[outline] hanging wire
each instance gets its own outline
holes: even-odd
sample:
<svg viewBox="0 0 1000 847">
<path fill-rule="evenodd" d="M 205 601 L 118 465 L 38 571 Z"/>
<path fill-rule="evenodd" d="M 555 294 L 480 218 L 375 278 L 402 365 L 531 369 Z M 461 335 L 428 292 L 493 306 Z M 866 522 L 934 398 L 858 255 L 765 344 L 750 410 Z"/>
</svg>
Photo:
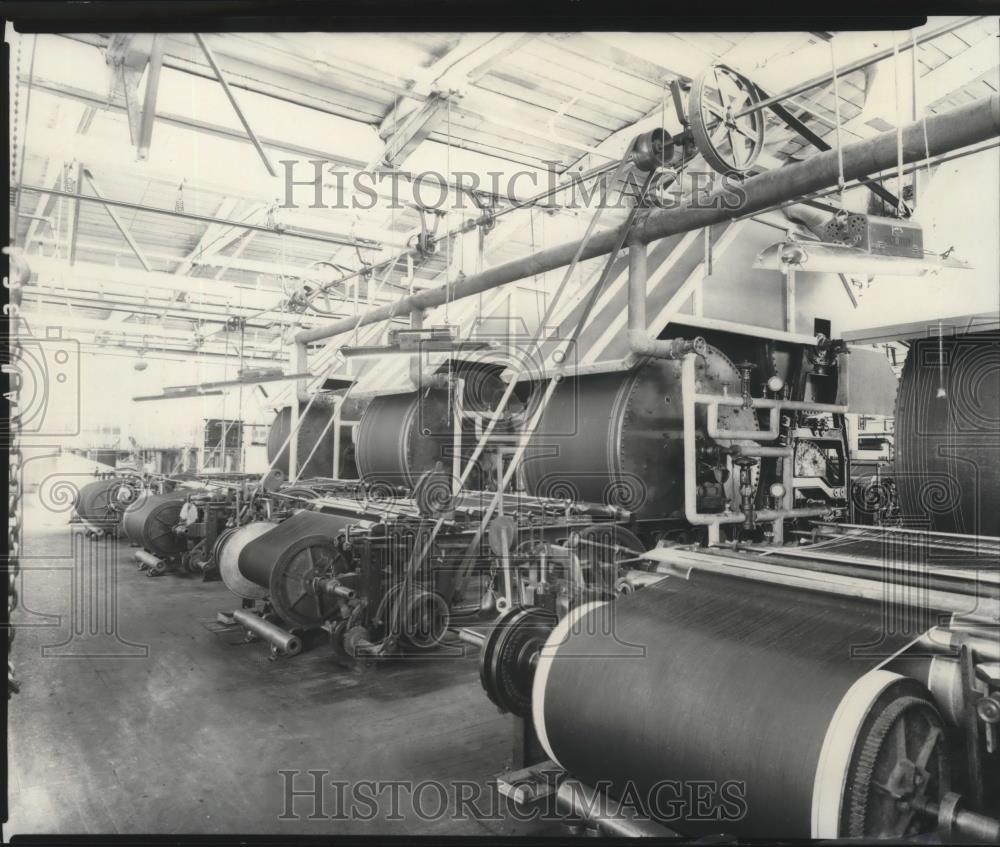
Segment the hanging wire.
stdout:
<svg viewBox="0 0 1000 847">
<path fill-rule="evenodd" d="M 840 101 L 835 44 L 835 37 L 831 37 L 829 41 L 832 67 L 832 75 L 834 99 L 836 143 L 838 166 L 838 186 L 841 208 L 844 209 L 845 182 L 843 160 L 843 148 L 841 134 L 841 124 Z"/>
<path fill-rule="evenodd" d="M 445 302 L 444 319 L 446 324 L 450 323 L 449 316 L 449 311 L 451 296 L 451 239 L 446 219 L 445 227 L 446 231 L 445 239 L 446 257 L 445 290 L 446 297 Z M 451 97 L 449 92 L 447 103 L 446 126 L 447 137 L 446 152 L 446 184 L 450 185 L 451 170 L 450 165 L 450 159 L 452 139 L 451 132 Z M 448 194 L 450 198 L 450 188 Z"/>
<path fill-rule="evenodd" d="M 926 169 L 928 180 L 930 179 L 932 173 L 931 168 L 929 142 L 927 130 L 927 111 L 925 106 L 919 103 L 918 82 L 916 59 L 918 44 L 915 31 L 911 30 L 912 47 L 914 56 L 914 77 L 913 81 L 914 89 L 914 106 L 915 114 L 919 104 L 921 116 L 922 132 L 924 144 L 925 160 Z M 916 181 L 917 170 L 915 168 L 914 173 L 914 180 Z"/>
<path fill-rule="evenodd" d="M 898 42 L 894 37 L 893 46 L 894 68 L 894 81 L 896 124 L 896 142 L 897 162 L 896 195 L 898 199 L 896 207 L 897 217 L 904 217 L 908 210 L 903 199 L 903 160 L 902 119 L 900 101 L 900 71 Z"/>
</svg>

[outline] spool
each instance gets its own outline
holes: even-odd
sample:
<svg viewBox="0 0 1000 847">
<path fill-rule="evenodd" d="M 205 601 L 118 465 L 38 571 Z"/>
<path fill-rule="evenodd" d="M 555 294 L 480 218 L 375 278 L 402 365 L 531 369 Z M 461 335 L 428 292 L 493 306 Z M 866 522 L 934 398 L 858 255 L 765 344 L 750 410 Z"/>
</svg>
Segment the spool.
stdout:
<svg viewBox="0 0 1000 847">
<path fill-rule="evenodd" d="M 138 501 L 123 514 L 122 525 L 129 540 L 161 558 L 169 558 L 186 550 L 187 546 L 186 536 L 175 534 L 174 528 L 178 521 L 181 509 L 190 491 L 181 490 L 165 494 L 152 494 Z"/>
<path fill-rule="evenodd" d="M 858 831 L 858 812 L 876 792 L 861 772 L 892 753 L 879 737 L 902 698 L 922 715 L 912 743 L 916 749 L 932 735 L 939 719 L 924 685 L 878 667 L 905 647 L 909 638 L 884 634 L 881 605 L 697 573 L 688 580 L 668 579 L 610 603 L 591 603 L 576 608 L 553 629 L 538 656 L 532 688 L 531 712 L 538 737 L 550 758 L 575 777 L 592 786 L 601 782 L 616 797 L 630 784 L 645 800 L 664 779 L 687 785 L 695 781 L 742 786 L 743 803 L 721 802 L 714 816 L 686 811 L 678 818 L 653 802 L 644 810 L 657 821 L 692 835 L 724 832 L 743 837 L 829 838 Z M 935 794 L 948 790 L 947 763 L 943 748 L 934 763 L 936 781 L 926 788 Z"/>
<path fill-rule="evenodd" d="M 684 519 L 683 416 L 681 397 L 681 361 L 649 359 L 628 371 L 588 375 L 563 379 L 546 408 L 523 463 L 528 492 L 533 495 L 620 506 L 641 519 Z M 705 355 L 697 360 L 696 371 L 701 393 L 740 395 L 740 375 L 734 364 L 718 349 L 709 345 Z M 742 430 L 759 428 L 754 412 L 739 407 L 720 407 L 719 427 Z M 703 406 L 696 411 L 698 434 L 706 440 L 706 414 Z"/>
<path fill-rule="evenodd" d="M 1000 536 L 1000 350 L 1000 333 L 990 332 L 953 336 L 920 338 L 912 342 L 904 365 L 897 397 L 895 478 L 900 500 L 901 518 L 910 525 L 924 524 L 933 531 L 977 535 Z"/>
</svg>

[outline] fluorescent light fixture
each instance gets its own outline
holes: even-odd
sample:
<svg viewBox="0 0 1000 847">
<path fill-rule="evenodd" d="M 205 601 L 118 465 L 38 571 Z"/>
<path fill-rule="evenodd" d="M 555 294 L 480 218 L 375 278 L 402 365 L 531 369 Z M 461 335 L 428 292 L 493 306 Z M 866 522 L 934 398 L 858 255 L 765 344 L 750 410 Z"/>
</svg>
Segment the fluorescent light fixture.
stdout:
<svg viewBox="0 0 1000 847">
<path fill-rule="evenodd" d="M 753 264 L 754 268 L 784 271 L 824 272 L 871 276 L 886 275 L 918 276 L 948 268 L 955 269 L 972 269 L 972 265 L 951 257 L 927 254 L 922 258 L 902 257 L 870 253 L 848 245 L 803 241 L 783 241 L 769 246 L 759 253 Z"/>
</svg>

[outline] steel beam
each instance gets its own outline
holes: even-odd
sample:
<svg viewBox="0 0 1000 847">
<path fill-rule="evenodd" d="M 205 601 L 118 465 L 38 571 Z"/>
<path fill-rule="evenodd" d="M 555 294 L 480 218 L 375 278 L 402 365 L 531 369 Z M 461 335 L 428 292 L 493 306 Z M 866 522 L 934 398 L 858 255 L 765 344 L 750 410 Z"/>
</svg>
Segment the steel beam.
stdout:
<svg viewBox="0 0 1000 847">
<path fill-rule="evenodd" d="M 745 181 L 738 188 L 742 197 L 738 204 L 733 202 L 733 188 L 715 192 L 693 204 L 690 200 L 679 208 L 653 210 L 636 224 L 629 240 L 636 243 L 646 243 L 751 214 L 795 198 L 837 185 L 838 181 L 837 151 L 832 150 L 813 156 L 805 161 L 770 170 Z M 428 309 L 570 264 L 581 244 L 574 240 L 498 266 L 438 288 L 427 289 L 365 313 L 358 318 L 348 318 L 298 333 L 294 339 L 300 344 L 317 341 L 420 309 Z M 1000 136 L 1000 97 L 996 94 L 926 120 L 926 150 L 932 157 Z M 859 179 L 896 166 L 896 130 L 892 130 L 846 146 L 842 149 L 845 180 Z M 924 124 L 920 121 L 903 127 L 903 156 L 905 164 L 925 158 Z M 593 234 L 583 251 L 581 261 L 604 255 L 615 248 L 623 233 L 621 226 Z"/>
<path fill-rule="evenodd" d="M 276 177 L 277 173 L 267 154 L 245 115 L 230 87 L 227 80 L 201 33 L 195 33 L 194 35 L 223 90 L 233 109 L 241 123 L 249 139 L 253 145 L 271 177 Z"/>
<path fill-rule="evenodd" d="M 77 195 L 77 194 L 43 186 L 23 184 L 16 187 L 21 191 L 28 191 L 85 201 L 100 203 L 106 207 L 116 207 L 208 223 L 241 228 L 245 230 L 263 232 L 327 243 L 376 249 L 382 249 L 382 244 L 365 239 L 355 239 L 302 231 L 289 228 L 282 229 L 240 221 L 219 219 L 206 215 L 172 209 L 154 207 L 139 203 L 100 196 Z"/>
<path fill-rule="evenodd" d="M 93 176 L 86 167 L 80 167 L 79 172 L 81 177 L 85 177 L 89 183 L 95 195 L 93 198 L 82 195 L 81 187 L 78 183 L 76 195 L 71 194 L 67 196 L 75 196 L 77 209 L 82 200 L 95 200 L 103 204 L 108 214 L 140 263 L 147 272 L 152 270 L 152 267 L 134 238 L 116 212 L 113 207 L 115 204 L 105 198 Z"/>
<path fill-rule="evenodd" d="M 790 97 L 831 82 L 834 76 L 834 71 L 804 82 L 789 89 L 764 99 L 742 110 L 734 115 L 734 119 L 762 110 Z M 895 50 L 890 47 L 836 69 L 836 76 L 842 78 L 848 74 L 869 67 L 893 56 Z M 968 16 L 952 21 L 921 34 L 915 39 L 918 46 L 976 21 L 981 16 Z M 898 43 L 898 51 L 901 53 L 913 48 L 914 39 L 910 39 Z"/>
</svg>

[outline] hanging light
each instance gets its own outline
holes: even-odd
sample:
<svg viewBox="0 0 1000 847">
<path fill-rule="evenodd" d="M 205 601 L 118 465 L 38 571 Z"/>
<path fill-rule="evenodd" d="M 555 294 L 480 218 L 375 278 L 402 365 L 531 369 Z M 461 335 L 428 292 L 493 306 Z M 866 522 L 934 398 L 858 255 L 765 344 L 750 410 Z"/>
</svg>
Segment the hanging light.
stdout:
<svg viewBox="0 0 1000 847">
<path fill-rule="evenodd" d="M 133 365 L 134 370 L 140 372 L 145 371 L 148 367 L 148 363 L 144 357 L 147 347 L 146 343 L 147 339 L 143 336 L 141 349 L 139 349 L 137 358 Z"/>
</svg>

